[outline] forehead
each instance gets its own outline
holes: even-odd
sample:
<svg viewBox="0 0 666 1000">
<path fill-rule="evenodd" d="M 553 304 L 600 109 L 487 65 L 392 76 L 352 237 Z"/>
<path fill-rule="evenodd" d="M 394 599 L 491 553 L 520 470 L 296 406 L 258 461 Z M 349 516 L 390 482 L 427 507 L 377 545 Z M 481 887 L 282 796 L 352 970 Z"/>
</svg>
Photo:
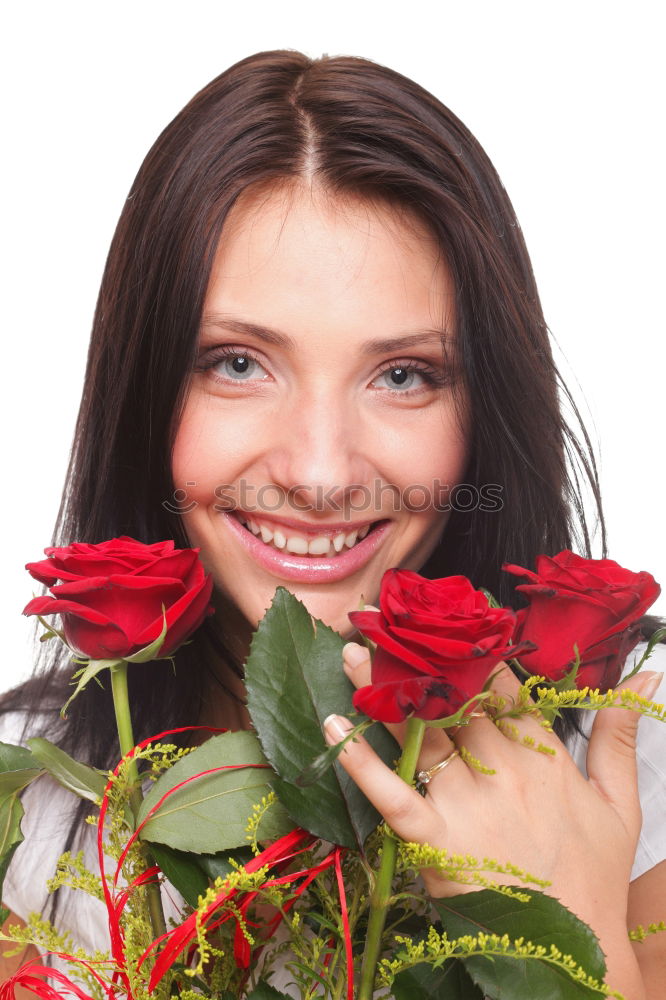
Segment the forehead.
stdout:
<svg viewBox="0 0 666 1000">
<path fill-rule="evenodd" d="M 399 325 L 417 313 L 422 322 L 452 321 L 453 291 L 449 271 L 435 235 L 415 213 L 401 205 L 354 195 L 339 195 L 307 182 L 246 190 L 228 215 L 217 250 L 207 297 L 207 308 L 221 308 L 220 298 L 228 308 L 252 306 L 254 316 L 269 304 L 271 312 L 315 309 L 332 320 L 367 324 L 370 310 L 377 325 Z"/>
<path fill-rule="evenodd" d="M 225 239 L 236 238 L 250 221 L 258 216 L 272 217 L 274 221 L 285 222 L 289 215 L 305 217 L 317 216 L 330 225 L 340 227 L 349 226 L 358 228 L 371 238 L 381 228 L 391 237 L 409 245 L 416 242 L 427 244 L 433 252 L 437 250 L 437 242 L 434 233 L 419 214 L 395 198 L 350 191 L 336 192 L 320 183 L 302 178 L 295 178 L 276 182 L 265 182 L 249 186 L 236 200 L 227 217 L 224 228 Z"/>
</svg>

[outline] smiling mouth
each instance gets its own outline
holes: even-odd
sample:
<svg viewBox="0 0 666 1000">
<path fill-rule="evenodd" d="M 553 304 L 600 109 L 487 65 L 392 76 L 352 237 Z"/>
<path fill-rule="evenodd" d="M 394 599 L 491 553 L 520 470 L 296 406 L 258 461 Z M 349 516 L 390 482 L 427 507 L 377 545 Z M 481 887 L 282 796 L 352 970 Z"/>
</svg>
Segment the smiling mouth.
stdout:
<svg viewBox="0 0 666 1000">
<path fill-rule="evenodd" d="M 360 529 L 323 534 L 308 538 L 287 527 L 283 529 L 276 525 L 271 529 L 265 523 L 260 524 L 248 516 L 236 510 L 232 512 L 236 520 L 249 532 L 268 547 L 294 556 L 310 556 L 315 560 L 319 558 L 326 558 L 330 559 L 343 554 L 353 548 L 379 526 L 387 522 L 385 518 L 362 526 Z"/>
</svg>

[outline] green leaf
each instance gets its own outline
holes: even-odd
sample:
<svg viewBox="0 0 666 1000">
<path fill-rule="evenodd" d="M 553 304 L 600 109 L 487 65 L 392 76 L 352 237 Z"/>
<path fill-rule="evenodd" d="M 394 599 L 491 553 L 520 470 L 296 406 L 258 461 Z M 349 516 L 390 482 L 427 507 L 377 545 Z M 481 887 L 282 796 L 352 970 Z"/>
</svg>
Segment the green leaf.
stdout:
<svg viewBox="0 0 666 1000">
<path fill-rule="evenodd" d="M 0 796 L 0 856 L 3 860 L 8 851 L 23 840 L 20 828 L 20 822 L 24 814 L 21 802 L 16 793 L 5 793 Z"/>
<path fill-rule="evenodd" d="M 205 893 L 209 885 L 207 877 L 195 860 L 197 856 L 186 852 L 177 851 L 162 844 L 151 843 L 150 852 L 155 861 L 171 884 L 194 909 L 198 906 L 198 898 Z"/>
<path fill-rule="evenodd" d="M 366 732 L 371 726 L 375 724 L 375 720 L 364 718 L 362 722 L 358 724 L 338 743 L 330 747 L 315 758 L 296 779 L 296 784 L 300 787 L 306 787 L 317 782 L 336 761 L 347 744 Z"/>
<path fill-rule="evenodd" d="M 7 870 L 16 849 L 23 840 L 20 825 L 24 812 L 18 793 L 43 772 L 30 751 L 26 748 L 0 742 L 0 899 L 2 895 L 2 887 Z M 0 926 L 5 922 L 9 912 L 3 907 L 0 911 Z"/>
<path fill-rule="evenodd" d="M 86 666 L 75 672 L 72 679 L 77 680 L 74 692 L 66 702 L 61 709 L 60 714 L 62 718 L 66 718 L 66 711 L 71 703 L 84 689 L 89 681 L 95 677 L 104 670 L 116 666 L 123 661 L 120 659 L 103 659 L 101 660 L 89 660 Z"/>
<path fill-rule="evenodd" d="M 126 662 L 130 663 L 142 663 L 151 661 L 156 658 L 162 646 L 163 646 L 167 631 L 167 621 L 164 603 L 162 604 L 163 622 L 163 626 L 161 631 L 157 638 L 147 645 L 130 656 L 125 657 Z"/>
<path fill-rule="evenodd" d="M 239 865 L 246 865 L 254 856 L 252 850 L 248 847 L 240 847 L 229 851 L 220 852 L 215 854 L 206 854 L 198 855 L 198 863 L 200 867 L 212 882 L 217 878 L 226 878 L 234 869 L 234 865 L 230 863 L 232 858 Z"/>
<path fill-rule="evenodd" d="M 490 934 L 507 935 L 512 941 L 520 938 L 547 948 L 553 943 L 563 955 L 569 955 L 590 975 L 602 982 L 605 974 L 605 962 L 597 940 L 590 928 L 553 898 L 535 890 L 528 890 L 531 897 L 529 904 L 488 889 L 445 899 L 437 899 L 433 901 L 450 939 L 466 935 Z M 544 959 L 521 959 L 496 955 L 492 957 L 479 956 L 461 957 L 468 973 L 481 990 L 492 999 L 509 997 L 513 1000 L 562 1000 L 599 1000 L 600 994 L 576 981 L 563 969 Z"/>
<path fill-rule="evenodd" d="M 649 659 L 653 652 L 656 645 L 666 638 L 666 628 L 662 628 L 656 630 L 649 639 L 646 647 L 641 658 L 637 661 L 632 669 L 622 680 L 626 680 L 636 675 L 642 668 L 645 662 Z"/>
<path fill-rule="evenodd" d="M 359 848 L 380 820 L 379 815 L 340 765 L 336 764 L 313 785 L 303 788 L 296 786 L 297 778 L 326 747 L 321 724 L 329 714 L 353 714 L 352 697 L 354 689 L 342 670 L 342 650 L 345 640 L 326 625 L 310 616 L 303 604 L 284 588 L 278 586 L 272 603 L 252 639 L 251 652 L 246 664 L 246 681 L 248 709 L 267 758 L 279 777 L 273 782 L 276 792 L 295 822 L 317 836 L 347 847 Z M 384 760 L 392 766 L 399 755 L 399 749 L 384 727 L 376 726 L 368 735 L 367 739 Z"/>
<path fill-rule="evenodd" d="M 216 878 L 228 876 L 235 868 L 230 859 L 234 859 L 238 865 L 244 865 L 254 857 L 251 847 L 243 847 L 214 854 L 198 854 L 174 849 L 162 844 L 151 842 L 150 853 L 168 880 L 191 906 L 196 908 L 199 898 Z"/>
<path fill-rule="evenodd" d="M 0 796 L 10 795 L 19 792 L 29 784 L 34 779 L 44 773 L 42 769 L 33 767 L 14 771 L 8 771 L 0 772 Z"/>
<path fill-rule="evenodd" d="M 77 761 L 51 742 L 42 738 L 31 738 L 27 742 L 34 758 L 59 784 L 80 797 L 97 803 L 102 798 L 107 782 L 106 776 L 98 770 Z"/>
<path fill-rule="evenodd" d="M 30 751 L 24 747 L 0 742 L 0 772 L 21 770 L 33 768 L 37 766 L 35 760 Z"/>
<path fill-rule="evenodd" d="M 455 959 L 450 959 L 436 969 L 424 962 L 401 972 L 395 977 L 390 993 L 395 1000 L 447 1000 L 484 1000 L 484 995 L 467 973 L 462 962 Z"/>
<path fill-rule="evenodd" d="M 492 592 L 482 587 L 480 589 L 485 596 L 488 602 L 488 607 L 496 609 L 502 607 L 501 603 L 496 599 Z"/>
<path fill-rule="evenodd" d="M 257 985 L 247 996 L 245 1000 L 289 1000 L 288 995 L 279 991 L 269 984 L 262 980 Z"/>
<path fill-rule="evenodd" d="M 247 843 L 246 828 L 254 806 L 270 793 L 270 773 L 256 737 L 251 732 L 227 732 L 212 738 L 164 772 L 146 795 L 136 820 L 140 825 L 157 806 L 141 831 L 141 839 L 165 844 L 176 849 L 196 853 L 212 854 Z M 259 839 L 272 840 L 290 831 L 293 827 L 283 807 L 276 802 L 264 816 L 259 828 Z M 159 799 L 182 782 L 188 782 L 175 791 L 158 807 Z M 202 775 L 207 771 L 228 765 L 242 765 L 236 768 Z"/>
<path fill-rule="evenodd" d="M 58 637 L 65 646 L 69 647 L 65 637 L 64 631 L 58 629 L 50 622 L 40 615 L 36 615 L 38 620 L 48 631 L 40 637 L 40 643 L 54 637 Z M 36 596 L 33 592 L 33 597 Z"/>
<path fill-rule="evenodd" d="M 23 807 L 16 791 L 0 794 L 0 899 L 2 895 L 2 888 L 8 867 L 16 850 L 24 838 L 20 826 L 24 813 Z M 5 922 L 8 912 L 0 921 L 0 925 Z"/>
</svg>

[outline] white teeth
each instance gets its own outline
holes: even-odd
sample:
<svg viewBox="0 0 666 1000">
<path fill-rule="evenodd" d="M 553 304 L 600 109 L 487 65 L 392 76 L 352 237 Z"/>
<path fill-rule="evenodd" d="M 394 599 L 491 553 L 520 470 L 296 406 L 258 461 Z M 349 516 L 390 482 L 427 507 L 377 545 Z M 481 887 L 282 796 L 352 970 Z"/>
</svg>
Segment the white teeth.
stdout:
<svg viewBox="0 0 666 1000">
<path fill-rule="evenodd" d="M 340 552 L 344 545 L 345 539 L 345 533 L 343 532 L 333 537 L 333 544 L 335 552 Z"/>
<path fill-rule="evenodd" d="M 330 545 L 330 540 L 328 537 L 320 536 L 308 543 L 308 553 L 311 555 L 323 555 L 329 553 Z"/>
<path fill-rule="evenodd" d="M 273 544 L 280 549 L 282 549 L 285 547 L 287 540 L 279 529 L 274 532 L 273 539 Z"/>
<path fill-rule="evenodd" d="M 288 537 L 286 544 L 286 551 L 299 555 L 304 555 L 308 553 L 308 543 L 305 538 L 297 537 Z"/>
<path fill-rule="evenodd" d="M 239 520 L 256 536 L 260 535 L 263 542 L 296 555 L 331 556 L 341 552 L 344 547 L 351 548 L 359 541 L 366 537 L 372 525 L 366 525 L 360 529 L 356 529 L 348 533 L 341 532 L 334 536 L 318 536 L 310 540 L 298 535 L 286 536 L 279 528 L 274 531 L 262 524 L 261 525 L 249 518 L 239 516 Z"/>
<path fill-rule="evenodd" d="M 274 536 L 272 531 L 263 525 L 261 525 L 260 528 L 262 540 L 264 543 L 268 543 L 272 541 Z"/>
</svg>

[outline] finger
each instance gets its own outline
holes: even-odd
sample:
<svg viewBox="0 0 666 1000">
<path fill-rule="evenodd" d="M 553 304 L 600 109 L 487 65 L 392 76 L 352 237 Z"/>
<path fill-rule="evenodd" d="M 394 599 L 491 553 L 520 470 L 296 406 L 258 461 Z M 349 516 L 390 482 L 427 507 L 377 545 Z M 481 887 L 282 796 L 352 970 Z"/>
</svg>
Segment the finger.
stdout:
<svg viewBox="0 0 666 1000">
<path fill-rule="evenodd" d="M 483 703 L 481 703 L 465 715 L 460 725 L 449 732 L 454 743 L 457 748 L 464 746 L 488 766 L 495 766 L 492 761 L 487 760 L 488 754 L 494 757 L 505 749 L 506 739 L 486 710 Z M 496 695 L 498 708 L 502 709 L 512 704 L 515 692 L 508 679 L 503 686 L 499 682 L 500 675 L 506 673 L 514 677 L 506 664 L 497 664 L 490 675 L 491 683 L 490 690 Z M 495 708 L 494 702 L 490 702 L 491 708 Z"/>
<path fill-rule="evenodd" d="M 353 642 L 347 642 L 343 648 L 343 665 L 345 673 L 357 689 L 371 684 L 371 655 L 366 646 Z M 383 723 L 387 729 L 402 747 L 406 734 L 406 725 L 400 724 Z"/>
<path fill-rule="evenodd" d="M 500 709 L 504 707 L 510 708 L 518 701 L 521 682 L 506 663 L 499 663 L 490 674 L 490 689 L 494 694 L 498 700 Z"/>
<path fill-rule="evenodd" d="M 421 750 L 418 761 L 418 769 L 426 770 L 450 756 L 456 748 L 456 744 L 446 730 L 433 727 L 427 727 L 424 734 Z"/>
<path fill-rule="evenodd" d="M 500 723 L 499 728 L 507 736 L 514 739 L 517 735 L 521 741 L 525 736 L 557 748 L 560 742 L 551 729 L 543 724 L 543 718 L 540 712 L 535 708 L 528 712 L 505 719 Z M 520 700 L 520 689 L 522 681 L 518 679 L 508 665 L 504 664 L 496 670 L 491 682 L 490 689 L 498 699 L 498 709 L 500 715 L 516 706 Z M 528 705 L 533 705 L 530 698 Z"/>
<path fill-rule="evenodd" d="M 589 780 L 606 800 L 615 808 L 630 829 L 637 834 L 640 827 L 640 810 L 637 787 L 636 756 L 636 733 L 641 716 L 638 712 L 620 708 L 605 708 L 597 711 L 590 738 L 587 756 L 587 768 Z M 644 671 L 619 686 L 617 690 L 630 690 L 650 699 L 659 685 L 663 675 Z"/>
<path fill-rule="evenodd" d="M 366 646 L 356 642 L 350 641 L 343 648 L 343 660 L 345 671 L 357 688 L 371 683 L 371 655 L 369 650 Z M 380 611 L 377 607 L 366 603 L 363 610 Z"/>
<path fill-rule="evenodd" d="M 343 656 L 343 664 L 345 672 L 356 688 L 365 686 L 371 684 L 371 658 L 369 650 L 364 646 L 358 643 L 353 642 L 349 642 L 344 645 L 342 652 Z"/>
<path fill-rule="evenodd" d="M 436 826 L 440 831 L 444 825 L 442 818 L 436 815 L 427 800 L 386 766 L 363 737 L 357 737 L 345 746 L 338 759 L 349 775 L 381 814 L 392 829 L 406 841 L 426 842 Z M 345 717 L 333 715 L 328 717 L 324 723 L 325 738 L 329 745 L 336 745 L 354 727 Z"/>
<path fill-rule="evenodd" d="M 507 715 L 517 702 L 520 683 L 507 664 L 499 663 L 493 669 L 489 678 L 489 687 L 494 699 L 487 703 L 489 715 L 481 705 L 467 716 L 463 725 L 451 735 L 458 750 L 464 748 L 479 761 L 483 768 L 490 768 L 498 771 L 507 765 L 507 758 L 513 754 L 515 746 L 525 745 L 534 749 L 544 745 L 557 749 L 559 742 L 550 730 L 543 728 L 538 718 L 531 715 L 515 716 Z"/>
</svg>

